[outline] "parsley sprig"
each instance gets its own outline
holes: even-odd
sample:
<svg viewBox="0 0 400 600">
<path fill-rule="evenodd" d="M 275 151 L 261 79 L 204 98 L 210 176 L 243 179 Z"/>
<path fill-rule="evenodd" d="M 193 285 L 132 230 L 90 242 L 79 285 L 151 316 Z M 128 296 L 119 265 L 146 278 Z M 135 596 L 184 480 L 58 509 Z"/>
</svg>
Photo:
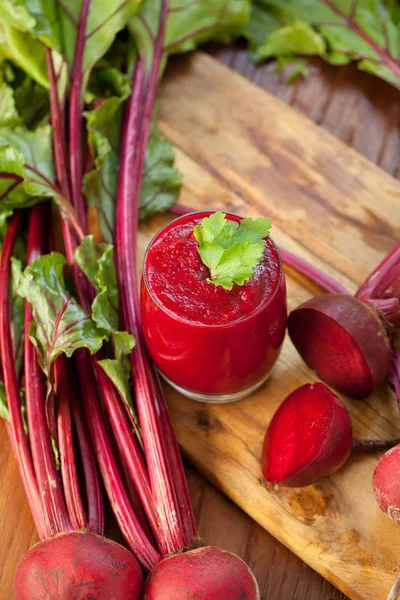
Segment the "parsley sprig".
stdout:
<svg viewBox="0 0 400 600">
<path fill-rule="evenodd" d="M 263 259 L 265 239 L 269 234 L 272 222 L 264 218 L 258 218 L 254 220 L 250 218 L 243 219 L 240 223 L 226 219 L 226 215 L 221 212 L 217 212 L 208 217 L 202 219 L 201 225 L 196 225 L 194 229 L 194 236 L 199 245 L 198 251 L 202 261 L 210 270 L 210 276 L 206 281 L 231 291 L 234 284 L 241 286 L 254 274 L 254 269 Z"/>
</svg>

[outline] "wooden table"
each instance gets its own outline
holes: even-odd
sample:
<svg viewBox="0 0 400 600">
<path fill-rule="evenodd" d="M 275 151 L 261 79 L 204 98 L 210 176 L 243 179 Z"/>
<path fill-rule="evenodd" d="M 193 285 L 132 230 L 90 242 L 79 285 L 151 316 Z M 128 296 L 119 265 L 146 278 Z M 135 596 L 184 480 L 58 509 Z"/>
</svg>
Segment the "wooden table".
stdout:
<svg viewBox="0 0 400 600">
<path fill-rule="evenodd" d="M 351 67 L 335 68 L 318 61 L 311 63 L 309 78 L 287 87 L 280 75 L 275 74 L 273 62 L 256 68 L 247 58 L 245 50 L 239 46 L 226 48 L 210 47 L 209 51 L 219 59 L 296 108 L 352 146 L 395 176 L 400 173 L 400 94 L 390 86 Z M 262 600 L 342 600 L 346 597 L 339 592 L 285 548 L 193 470 L 188 469 L 188 476 L 200 532 L 207 543 L 219 545 L 240 555 L 253 569 L 260 585 Z M 37 539 L 14 459 L 9 446 L 4 426 L 0 422 L 0 471 L 5 468 L 12 474 L 7 483 L 15 500 L 8 508 L 7 521 L 17 523 L 21 520 L 28 524 L 23 548 L 17 535 L 7 547 L 2 546 L 2 528 L 6 525 L 5 521 L 0 522 L 0 553 L 6 553 L 5 572 L 0 573 L 0 600 L 11 600 L 11 592 L 5 582 L 11 578 L 11 572 L 18 557 Z"/>
<path fill-rule="evenodd" d="M 208 51 L 224 63 L 294 107 L 372 160 L 394 176 L 400 176 L 400 93 L 392 87 L 377 79 L 359 71 L 353 66 L 337 68 L 318 60 L 312 62 L 309 69 L 310 73 L 308 79 L 300 79 L 293 85 L 285 85 L 283 76 L 276 74 L 274 62 L 255 67 L 248 58 L 245 49 L 233 45 L 228 47 L 209 46 Z M 253 521 L 198 474 L 190 470 L 188 475 L 200 531 L 207 543 L 214 543 L 239 554 L 253 569 L 260 586 L 262 600 L 342 600 L 346 597 L 312 570 Z"/>
</svg>

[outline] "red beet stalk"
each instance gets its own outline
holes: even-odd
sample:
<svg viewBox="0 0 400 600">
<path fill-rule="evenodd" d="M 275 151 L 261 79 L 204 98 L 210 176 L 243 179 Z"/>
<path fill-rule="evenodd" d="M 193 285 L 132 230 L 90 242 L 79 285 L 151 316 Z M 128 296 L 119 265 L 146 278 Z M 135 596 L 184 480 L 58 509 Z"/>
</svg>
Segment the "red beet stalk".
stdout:
<svg viewBox="0 0 400 600">
<path fill-rule="evenodd" d="M 68 386 L 67 366 L 65 358 L 61 356 L 55 361 L 54 368 L 54 381 L 57 392 L 58 408 L 57 423 L 58 443 L 60 451 L 60 466 L 62 482 L 65 496 L 65 500 L 73 529 L 76 530 L 83 529 L 87 523 L 87 519 L 80 490 L 75 454 L 73 434 L 73 426 L 71 414 L 71 401 Z M 96 531 L 100 524 L 96 524 L 93 529 L 93 522 L 89 529 Z"/>
<path fill-rule="evenodd" d="M 142 60 L 138 61 L 133 78 L 133 92 L 127 103 L 124 120 L 120 162 L 120 174 L 117 197 L 116 231 L 117 269 L 124 328 L 136 337 L 136 347 L 131 356 L 133 383 L 153 496 L 161 521 L 162 546 L 163 554 L 179 551 L 192 544 L 196 532 L 191 504 L 187 505 L 189 495 L 173 433 L 161 388 L 155 384 L 154 374 L 147 355 L 141 330 L 138 287 L 136 271 L 136 245 L 141 182 L 144 161 L 158 81 L 168 4 L 164 1 L 151 70 L 146 80 Z M 178 470 L 173 474 L 171 470 L 171 457 Z M 177 483 L 182 490 L 177 491 Z"/>
<path fill-rule="evenodd" d="M 24 431 L 19 394 L 19 388 L 15 370 L 10 324 L 9 282 L 10 278 L 10 264 L 15 242 L 21 226 L 23 216 L 21 212 L 16 212 L 9 223 L 2 248 L 0 271 L 0 342 L 2 366 L 11 420 L 8 429 L 32 511 L 42 542 L 31 548 L 24 556 L 17 570 L 14 589 L 15 600 L 38 600 L 46 596 L 69 598 L 78 596 L 106 598 L 110 597 L 121 600 L 128 597 L 139 600 L 142 586 L 142 576 L 138 563 L 126 549 L 95 534 L 86 532 L 74 532 L 70 519 L 52 449 L 46 418 L 43 377 L 39 369 L 35 348 L 28 338 L 28 329 L 31 318 L 30 309 L 26 308 L 25 339 L 25 366 L 26 406 L 29 437 Z M 44 249 L 45 205 L 32 209 L 28 235 L 28 263 L 39 257 Z M 67 460 L 72 460 L 72 453 Z M 99 588 L 102 595 L 98 595 Z"/>
<path fill-rule="evenodd" d="M 24 429 L 22 418 L 19 388 L 15 367 L 13 346 L 10 325 L 11 321 L 9 297 L 10 263 L 15 243 L 23 221 L 23 212 L 16 211 L 9 224 L 4 240 L 1 254 L 0 273 L 0 351 L 3 374 L 10 415 L 10 423 L 7 428 L 13 450 L 15 454 L 31 510 L 40 538 L 44 540 L 50 533 L 49 525 L 45 516 L 43 503 L 39 494 L 37 480 L 26 435 Z"/>
<path fill-rule="evenodd" d="M 29 330 L 32 317 L 28 302 L 25 306 L 25 335 L 24 339 L 25 349 L 24 361 L 25 365 L 26 406 L 31 452 L 37 480 L 38 490 L 43 502 L 44 510 L 48 523 L 48 531 L 50 535 L 65 532 L 72 531 L 72 525 L 67 510 L 56 467 L 46 419 L 44 388 L 44 380 L 38 362 L 35 348 L 29 338 Z M 29 223 L 27 261 L 29 265 L 43 254 L 44 234 L 46 223 L 46 213 L 48 206 L 41 204 L 32 209 Z"/>
<path fill-rule="evenodd" d="M 154 46 L 154 56 L 150 73 L 146 76 L 142 62 L 138 60 L 133 78 L 133 92 L 127 103 L 124 119 L 117 198 L 116 227 L 117 270 L 122 309 L 123 326 L 136 337 L 136 346 L 131 356 L 132 379 L 153 496 L 160 518 L 163 554 L 174 554 L 157 564 L 146 581 L 144 600 L 186 600 L 193 597 L 203 600 L 207 600 L 220 594 L 226 600 L 233 600 L 240 597 L 244 600 L 259 600 L 260 596 L 257 584 L 251 571 L 238 557 L 211 547 L 180 553 L 194 545 L 196 529 L 192 508 L 182 463 L 162 389 L 150 363 L 144 343 L 141 325 L 137 275 L 136 252 L 141 182 L 153 107 L 158 81 L 168 7 L 168 3 L 163 0 L 159 26 Z"/>
<path fill-rule="evenodd" d="M 84 349 L 77 353 L 76 365 L 78 372 L 87 421 L 106 491 L 124 536 L 137 557 L 148 570 L 159 560 L 159 555 L 148 537 L 143 530 L 132 507 L 117 464 L 106 428 L 100 406 L 96 377 L 100 383 L 101 394 L 111 419 L 117 428 L 116 433 L 121 449 L 125 452 L 130 452 L 127 465 L 143 504 L 148 507 L 148 518 L 156 535 L 158 531 L 158 525 L 155 517 L 144 465 L 138 445 L 120 408 L 120 401 L 113 386 L 98 364 L 98 357 L 91 358 Z M 74 157 L 70 151 L 72 186 L 75 190 L 72 194 L 73 205 L 82 219 L 81 200 L 82 171 L 81 164 L 81 116 L 77 109 L 78 103 L 81 111 L 81 93 L 82 81 L 73 86 L 74 93 L 71 99 L 70 124 L 70 145 L 80 149 Z M 59 103 L 55 97 L 51 96 L 52 114 L 54 121 L 54 141 L 57 177 L 63 190 L 68 193 L 68 178 L 65 141 L 63 137 L 62 120 Z M 76 245 L 67 221 L 63 220 L 62 227 L 67 259 L 73 269 L 75 285 L 80 302 L 86 311 L 90 311 L 90 305 L 93 298 L 93 291 L 84 275 L 74 264 L 73 256 Z M 81 38 L 85 29 L 79 30 L 74 62 L 74 66 L 81 64 L 84 45 Z M 54 70 L 49 68 L 49 76 L 53 82 Z M 86 229 L 86 212 L 81 228 Z M 87 9 L 86 3 L 82 8 L 84 13 Z"/>
</svg>

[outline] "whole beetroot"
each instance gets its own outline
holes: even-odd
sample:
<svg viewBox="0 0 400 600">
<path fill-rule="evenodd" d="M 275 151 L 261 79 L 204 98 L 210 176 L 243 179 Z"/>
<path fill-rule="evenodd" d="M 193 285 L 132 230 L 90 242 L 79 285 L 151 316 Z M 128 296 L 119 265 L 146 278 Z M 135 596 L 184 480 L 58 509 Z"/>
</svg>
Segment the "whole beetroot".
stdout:
<svg viewBox="0 0 400 600">
<path fill-rule="evenodd" d="M 15 600 L 42 600 L 46 598 L 56 598 L 72 600 L 140 600 L 142 588 L 142 573 L 138 563 L 132 554 L 122 546 L 101 536 L 86 532 L 76 532 L 68 534 L 62 534 L 47 539 L 33 546 L 24 556 L 18 567 L 15 580 Z"/>
<path fill-rule="evenodd" d="M 152 570 L 145 584 L 144 600 L 187 600 L 191 599 L 202 600 L 260 600 L 260 595 L 257 583 L 254 576 L 248 566 L 237 556 L 213 546 L 209 546 L 171 556 L 163 560 Z"/>
</svg>

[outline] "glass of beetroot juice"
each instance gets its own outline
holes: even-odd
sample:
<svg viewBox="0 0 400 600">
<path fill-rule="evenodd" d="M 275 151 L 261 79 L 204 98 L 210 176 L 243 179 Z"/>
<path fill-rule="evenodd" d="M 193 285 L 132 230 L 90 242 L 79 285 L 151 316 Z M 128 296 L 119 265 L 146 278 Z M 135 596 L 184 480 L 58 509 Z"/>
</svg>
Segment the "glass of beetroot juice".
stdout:
<svg viewBox="0 0 400 600">
<path fill-rule="evenodd" d="M 286 323 L 286 285 L 280 257 L 276 246 L 270 237 L 266 238 L 264 251 L 250 278 L 242 285 L 234 284 L 231 290 L 213 284 L 210 280 L 210 271 L 200 258 L 199 245 L 194 236 L 194 228 L 213 212 L 196 212 L 177 218 L 154 236 L 146 252 L 141 287 L 141 298 L 143 330 L 149 352 L 160 373 L 173 387 L 186 396 L 199 401 L 221 403 L 242 399 L 260 387 L 267 378 L 278 357 L 285 333 Z M 241 224 L 242 218 L 233 214 L 226 214 L 224 219 Z"/>
</svg>

